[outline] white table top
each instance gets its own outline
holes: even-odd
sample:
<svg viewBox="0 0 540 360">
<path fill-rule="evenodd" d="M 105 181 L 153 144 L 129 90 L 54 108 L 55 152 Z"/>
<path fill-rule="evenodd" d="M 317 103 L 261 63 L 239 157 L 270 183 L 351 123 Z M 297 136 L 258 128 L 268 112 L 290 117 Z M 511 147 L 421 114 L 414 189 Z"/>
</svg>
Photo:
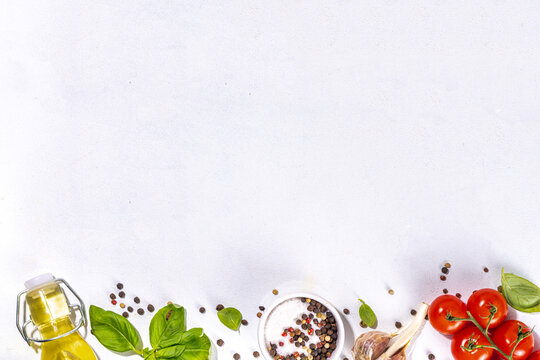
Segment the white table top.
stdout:
<svg viewBox="0 0 540 360">
<path fill-rule="evenodd" d="M 335 1 L 213 2 L 94 1 L 83 6 L 74 2 L 2 1 L 0 15 L 0 167 L 0 270 L 4 280 L 0 297 L 0 357 L 12 360 L 38 358 L 23 342 L 14 325 L 15 297 L 26 279 L 46 271 L 67 279 L 89 304 L 113 309 L 107 298 L 117 281 L 123 281 L 129 296 L 137 295 L 159 307 L 170 299 L 188 308 L 188 326 L 203 326 L 214 341 L 222 337 L 227 344 L 218 350 L 220 359 L 231 359 L 235 351 L 248 360 L 256 346 L 257 307 L 273 301 L 271 290 L 316 292 L 340 308 L 349 307 L 347 357 L 352 337 L 360 334 L 357 297 L 370 303 L 380 319 L 379 329 L 393 330 L 395 321 L 407 322 L 411 307 L 434 298 L 444 287 L 467 296 L 475 288 L 498 286 L 501 266 L 540 284 L 540 119 L 540 28 L 538 3 L 456 2 Z M 448 341 L 427 326 L 416 345 L 413 359 L 424 359 L 430 351 L 440 359 L 451 359 Z M 219 303 L 240 308 L 250 324 L 237 335 L 219 324 L 213 308 Z M 150 317 L 131 317 L 146 341 Z M 453 264 L 447 283 L 439 281 L 440 267 L 447 260 Z M 118 359 L 88 336 L 101 359 Z M 538 316 L 518 316 L 533 325 L 540 325 Z M 203 316 L 196 311 L 201 304 L 209 310 Z"/>
</svg>

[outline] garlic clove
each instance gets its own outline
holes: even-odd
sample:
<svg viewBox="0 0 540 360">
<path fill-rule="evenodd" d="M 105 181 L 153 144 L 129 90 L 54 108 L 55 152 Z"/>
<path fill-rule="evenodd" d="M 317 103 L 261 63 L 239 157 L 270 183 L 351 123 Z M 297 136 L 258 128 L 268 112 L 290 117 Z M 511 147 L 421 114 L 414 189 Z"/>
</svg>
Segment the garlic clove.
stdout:
<svg viewBox="0 0 540 360">
<path fill-rule="evenodd" d="M 419 308 L 415 317 L 407 326 L 407 327 L 398 333 L 388 348 L 377 360 L 388 360 L 392 359 L 393 355 L 401 352 L 411 341 L 417 334 L 425 323 L 425 317 L 429 309 L 429 305 L 422 303 Z"/>
<path fill-rule="evenodd" d="M 393 335 L 379 331 L 369 331 L 359 336 L 355 341 L 352 351 L 354 360 L 375 360 L 384 353 L 387 348 L 390 341 Z"/>
<path fill-rule="evenodd" d="M 395 354 L 390 357 L 390 360 L 406 360 L 406 355 L 405 350 L 406 352 L 406 346 L 399 351 L 399 352 Z"/>
</svg>

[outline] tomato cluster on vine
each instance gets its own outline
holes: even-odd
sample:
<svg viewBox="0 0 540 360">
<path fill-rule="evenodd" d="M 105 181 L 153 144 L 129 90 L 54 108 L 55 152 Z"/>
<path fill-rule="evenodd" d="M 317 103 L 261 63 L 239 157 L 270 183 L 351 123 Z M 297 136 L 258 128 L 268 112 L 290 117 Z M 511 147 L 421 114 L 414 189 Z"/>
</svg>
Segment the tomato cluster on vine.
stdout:
<svg viewBox="0 0 540 360">
<path fill-rule="evenodd" d="M 429 311 L 429 320 L 433 328 L 442 334 L 452 336 L 451 351 L 455 360 L 489 360 L 496 354 L 503 359 L 510 360 L 540 360 L 540 350 L 533 353 L 534 345 L 534 339 L 532 335 L 532 329 L 520 321 L 507 319 L 508 311 L 508 305 L 504 297 L 496 290 L 487 288 L 476 291 L 471 295 L 466 303 L 454 295 L 443 295 L 438 297 L 431 303 Z"/>
</svg>

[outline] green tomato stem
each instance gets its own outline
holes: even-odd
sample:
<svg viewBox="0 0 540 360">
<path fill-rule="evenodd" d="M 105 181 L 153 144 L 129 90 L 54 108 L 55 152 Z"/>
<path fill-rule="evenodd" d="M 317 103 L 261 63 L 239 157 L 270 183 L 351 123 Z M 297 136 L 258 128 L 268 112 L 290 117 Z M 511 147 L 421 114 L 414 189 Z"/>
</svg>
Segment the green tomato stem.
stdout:
<svg viewBox="0 0 540 360">
<path fill-rule="evenodd" d="M 487 328 L 485 329 L 476 321 L 469 311 L 467 311 L 468 317 L 469 315 L 469 320 L 478 328 L 490 343 L 492 348 L 501 354 L 505 359 L 509 360 L 513 360 L 512 355 L 514 354 L 509 355 L 505 354 L 493 341 L 489 336 L 488 331 L 487 333 Z"/>
</svg>

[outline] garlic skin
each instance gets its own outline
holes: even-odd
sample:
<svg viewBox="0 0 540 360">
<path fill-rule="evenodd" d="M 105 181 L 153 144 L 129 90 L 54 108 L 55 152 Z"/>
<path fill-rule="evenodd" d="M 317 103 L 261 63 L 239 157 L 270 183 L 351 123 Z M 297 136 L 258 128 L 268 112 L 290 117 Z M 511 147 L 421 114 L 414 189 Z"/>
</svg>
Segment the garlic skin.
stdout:
<svg viewBox="0 0 540 360">
<path fill-rule="evenodd" d="M 380 355 L 384 353 L 387 348 L 389 343 L 392 338 L 392 335 L 381 331 L 370 331 L 361 335 L 356 339 L 352 350 L 353 358 L 355 360 L 373 360 L 377 359 Z"/>
<path fill-rule="evenodd" d="M 419 308 L 415 317 L 405 328 L 394 334 L 390 334 L 379 331 L 372 331 L 362 334 L 356 340 L 353 349 L 353 360 L 406 360 L 406 350 L 421 329 L 425 322 L 425 317 L 428 311 L 429 305 L 422 303 Z"/>
</svg>

